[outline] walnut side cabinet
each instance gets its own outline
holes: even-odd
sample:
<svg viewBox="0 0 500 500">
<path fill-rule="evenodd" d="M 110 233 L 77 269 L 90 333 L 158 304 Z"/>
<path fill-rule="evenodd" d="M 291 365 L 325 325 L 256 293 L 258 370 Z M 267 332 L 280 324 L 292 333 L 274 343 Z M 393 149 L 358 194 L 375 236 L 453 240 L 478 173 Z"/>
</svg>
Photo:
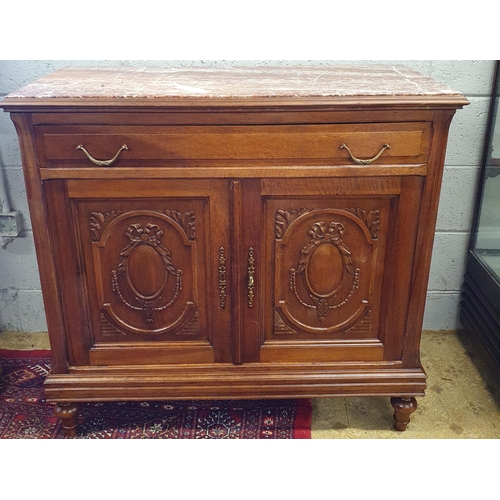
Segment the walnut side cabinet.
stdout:
<svg viewBox="0 0 500 500">
<path fill-rule="evenodd" d="M 427 383 L 419 357 L 419 345 L 449 124 L 456 110 L 469 103 L 463 95 L 409 69 L 389 67 L 308 66 L 281 68 L 77 68 L 57 71 L 7 96 L 1 106 L 10 113 L 19 137 L 52 353 L 52 370 L 45 382 L 46 399 L 53 402 L 69 436 L 76 433 L 79 401 L 363 396 L 391 396 L 396 430 L 404 430 Z"/>
</svg>

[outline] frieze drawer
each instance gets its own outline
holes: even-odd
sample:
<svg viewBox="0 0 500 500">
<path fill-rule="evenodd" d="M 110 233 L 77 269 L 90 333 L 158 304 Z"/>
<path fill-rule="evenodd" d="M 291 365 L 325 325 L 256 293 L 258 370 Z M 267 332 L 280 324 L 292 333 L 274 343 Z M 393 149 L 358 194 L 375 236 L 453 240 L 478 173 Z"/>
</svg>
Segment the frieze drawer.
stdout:
<svg viewBox="0 0 500 500">
<path fill-rule="evenodd" d="M 427 123 L 410 123 L 343 124 L 323 125 L 219 126 L 42 126 L 36 128 L 37 143 L 42 161 L 40 166 L 65 167 L 72 165 L 80 167 L 113 166 L 189 165 L 193 166 L 211 164 L 244 163 L 250 161 L 255 165 L 255 161 L 267 164 L 368 165 L 426 164 L 431 126 Z"/>
</svg>

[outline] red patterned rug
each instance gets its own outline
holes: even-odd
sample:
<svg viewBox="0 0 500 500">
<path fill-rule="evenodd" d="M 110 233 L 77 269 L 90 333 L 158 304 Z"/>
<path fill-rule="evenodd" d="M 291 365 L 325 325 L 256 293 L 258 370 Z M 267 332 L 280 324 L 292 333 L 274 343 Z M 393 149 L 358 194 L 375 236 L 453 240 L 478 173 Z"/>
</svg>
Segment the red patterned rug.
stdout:
<svg viewBox="0 0 500 500">
<path fill-rule="evenodd" d="M 310 439 L 312 410 L 310 400 L 289 400 L 173 401 L 123 402 L 111 403 L 83 403 L 80 412 L 81 424 L 77 438 L 92 439 L 224 439 Z M 0 380 L 0 439 L 64 439 L 65 435 L 59 420 L 54 416 L 53 405 L 44 401 L 43 382 L 50 368 L 50 351 L 22 351 L 0 350 L 0 363 L 3 369 L 3 374 Z"/>
</svg>

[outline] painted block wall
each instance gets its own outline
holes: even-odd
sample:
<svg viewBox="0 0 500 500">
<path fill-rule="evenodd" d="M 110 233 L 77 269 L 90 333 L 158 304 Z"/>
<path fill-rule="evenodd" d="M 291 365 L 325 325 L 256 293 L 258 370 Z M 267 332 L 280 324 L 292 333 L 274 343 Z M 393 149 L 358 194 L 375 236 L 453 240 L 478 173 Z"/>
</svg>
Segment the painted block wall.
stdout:
<svg viewBox="0 0 500 500">
<path fill-rule="evenodd" d="M 451 330 L 459 328 L 459 300 L 465 264 L 480 166 L 494 66 L 494 61 L 448 61 L 444 60 L 404 61 L 162 61 L 113 60 L 85 61 L 50 60 L 44 61 L 0 61 L 0 99 L 8 93 L 57 69 L 70 66 L 137 65 L 184 66 L 325 64 L 330 65 L 352 63 L 375 64 L 403 64 L 460 91 L 470 100 L 471 104 L 457 112 L 451 125 L 434 247 L 423 328 L 431 330 Z M 8 114 L 0 111 L 0 173 L 4 179 L 11 209 L 21 211 L 23 223 L 23 233 L 5 248 L 0 248 L 0 330 L 29 332 L 46 331 L 46 325 L 29 213 L 23 178 L 19 148 L 16 133 Z"/>
</svg>

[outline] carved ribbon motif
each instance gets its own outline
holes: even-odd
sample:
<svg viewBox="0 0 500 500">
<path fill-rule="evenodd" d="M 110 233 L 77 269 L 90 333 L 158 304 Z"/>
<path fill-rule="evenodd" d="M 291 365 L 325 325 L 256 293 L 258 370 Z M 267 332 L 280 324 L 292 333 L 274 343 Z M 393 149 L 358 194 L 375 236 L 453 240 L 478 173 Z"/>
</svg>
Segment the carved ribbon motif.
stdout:
<svg viewBox="0 0 500 500">
<path fill-rule="evenodd" d="M 354 269 L 351 256 L 351 252 L 347 245 L 343 242 L 342 238 L 345 232 L 345 228 L 341 222 L 331 222 L 329 226 L 322 222 L 316 222 L 309 231 L 312 238 L 308 244 L 301 251 L 297 269 L 290 269 L 290 287 L 301 304 L 305 307 L 316 310 L 319 321 L 324 321 L 326 316 L 330 310 L 335 309 L 345 305 L 358 287 L 360 275 L 360 268 Z M 335 289 L 326 294 L 321 294 L 313 290 L 305 276 L 308 264 L 316 249 L 322 245 L 332 245 L 337 249 L 340 254 L 342 262 L 342 277 Z M 304 276 L 304 283 L 310 299 L 313 303 L 307 303 L 301 298 L 297 289 L 296 277 L 301 274 Z M 348 293 L 344 299 L 340 302 L 331 300 L 337 297 L 337 292 L 342 289 L 348 281 L 352 282 Z"/>
<path fill-rule="evenodd" d="M 129 226 L 125 234 L 129 238 L 130 242 L 120 253 L 120 259 L 118 271 L 112 270 L 112 286 L 113 292 L 117 293 L 123 303 L 131 309 L 144 312 L 146 323 L 153 323 L 154 312 L 163 310 L 171 306 L 175 301 L 182 289 L 182 271 L 174 267 L 172 260 L 170 251 L 161 243 L 162 231 L 156 224 L 148 223 L 143 227 L 140 223 L 136 223 Z M 132 254 L 144 245 L 152 248 L 158 255 L 166 272 L 164 282 L 158 289 L 146 294 L 139 292 L 134 284 L 134 280 L 130 276 L 128 272 Z M 167 282 L 168 275 L 175 276 L 176 282 L 176 286 L 174 294 L 170 301 L 160 306 L 156 306 L 156 301 L 162 297 L 162 292 Z M 120 275 L 126 275 L 128 287 L 134 295 L 138 305 L 134 305 L 127 301 L 120 288 L 119 279 Z"/>
</svg>

